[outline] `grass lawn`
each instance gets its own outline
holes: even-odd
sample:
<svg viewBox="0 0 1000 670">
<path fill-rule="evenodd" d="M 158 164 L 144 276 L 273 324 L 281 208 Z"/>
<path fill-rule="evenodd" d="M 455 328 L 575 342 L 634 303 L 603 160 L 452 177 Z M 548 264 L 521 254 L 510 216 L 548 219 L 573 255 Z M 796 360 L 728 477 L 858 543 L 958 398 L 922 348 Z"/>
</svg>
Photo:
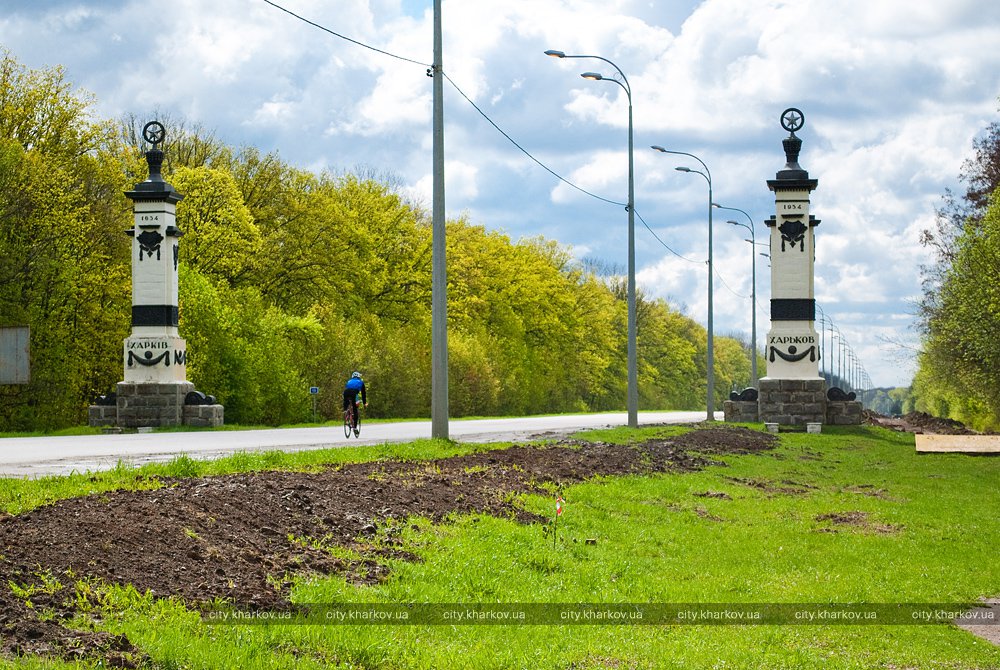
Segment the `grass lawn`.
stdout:
<svg viewBox="0 0 1000 670">
<path fill-rule="evenodd" d="M 555 541 L 547 525 L 525 525 L 484 516 L 464 516 L 442 525 L 414 518 L 384 531 L 399 536 L 419 561 L 393 560 L 391 578 L 375 586 L 357 586 L 337 577 L 299 579 L 291 599 L 299 603 L 792 603 L 965 603 L 1000 594 L 1000 459 L 951 454 L 915 455 L 913 436 L 879 429 L 826 427 L 823 434 L 782 433 L 781 446 L 769 453 L 723 457 L 726 463 L 697 472 L 595 480 L 564 489 L 565 506 Z M 1000 649 L 952 625 L 677 625 L 556 623 L 545 625 L 275 625 L 211 624 L 176 601 L 156 599 L 121 587 L 97 587 L 105 592 L 99 616 L 79 618 L 79 625 L 125 634 L 150 656 L 150 668 L 565 668 L 1000 668 Z M 91 477 L 49 478 L 35 482 L 0 481 L 0 507 L 16 513 L 52 499 L 112 488 L 156 486 L 149 473 L 185 475 L 273 467 L 315 467 L 315 463 L 402 454 L 414 458 L 438 457 L 483 448 L 429 441 L 414 445 L 263 456 L 238 455 L 210 465 L 182 459 L 172 465 L 120 470 Z M 678 428 L 591 432 L 587 438 L 621 442 Z M 552 517 L 555 497 L 525 496 L 526 510 Z M 32 659 L 6 663 L 12 667 L 50 668 L 77 667 L 63 662 Z"/>
</svg>

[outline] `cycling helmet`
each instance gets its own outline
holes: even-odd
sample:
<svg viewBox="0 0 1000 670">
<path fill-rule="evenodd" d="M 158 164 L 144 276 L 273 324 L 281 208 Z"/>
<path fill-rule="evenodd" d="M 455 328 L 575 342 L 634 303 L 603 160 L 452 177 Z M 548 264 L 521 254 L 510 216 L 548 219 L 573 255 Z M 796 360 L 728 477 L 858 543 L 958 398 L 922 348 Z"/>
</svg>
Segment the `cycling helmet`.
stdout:
<svg viewBox="0 0 1000 670">
<path fill-rule="evenodd" d="M 357 371 L 356 371 L 352 373 L 352 378 L 354 378 L 361 379 L 362 377 L 361 373 Z"/>
</svg>

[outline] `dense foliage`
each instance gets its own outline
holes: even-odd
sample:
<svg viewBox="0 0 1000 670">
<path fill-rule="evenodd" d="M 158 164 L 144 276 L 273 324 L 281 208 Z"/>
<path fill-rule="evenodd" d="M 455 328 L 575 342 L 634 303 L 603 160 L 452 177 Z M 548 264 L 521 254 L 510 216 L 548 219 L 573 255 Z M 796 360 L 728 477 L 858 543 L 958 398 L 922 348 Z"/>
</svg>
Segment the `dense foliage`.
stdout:
<svg viewBox="0 0 1000 670">
<path fill-rule="evenodd" d="M 939 416 L 952 418 L 981 429 L 1000 429 L 1000 351 L 997 346 L 997 335 L 1000 331 L 1000 191 L 1000 124 L 994 122 L 975 140 L 973 156 L 965 162 L 960 178 L 968 187 L 961 198 L 946 192 L 944 205 L 938 213 L 936 230 L 925 232 L 924 240 L 936 253 L 935 263 L 924 270 L 924 298 L 920 311 L 923 345 L 913 389 L 917 409 Z"/>
<path fill-rule="evenodd" d="M 186 233 L 180 245 L 180 332 L 189 344 L 188 378 L 225 405 L 227 422 L 275 424 L 306 420 L 312 415 L 308 387 L 320 386 L 321 415 L 332 418 L 344 380 L 356 369 L 363 371 L 371 392 L 371 412 L 378 416 L 427 416 L 430 411 L 430 226 L 426 212 L 400 195 L 388 180 L 360 175 L 312 174 L 252 148 L 230 148 L 203 130 L 161 117 L 169 128 L 163 176 L 185 197 L 177 208 L 177 224 Z M 147 176 L 136 116 L 116 122 L 93 121 L 88 96 L 73 89 L 59 69 L 29 71 L 8 54 L 0 52 L 0 324 L 31 327 L 32 381 L 25 387 L 0 387 L 0 429 L 52 428 L 84 422 L 86 406 L 96 394 L 109 392 L 122 377 L 121 345 L 130 328 L 130 203 L 122 193 Z M 575 262 L 567 248 L 541 238 L 515 240 L 461 218 L 447 223 L 450 411 L 453 416 L 624 409 L 625 405 L 626 313 L 622 277 L 600 276 Z M 663 301 L 637 296 L 641 408 L 695 408 L 704 406 L 706 330 Z M 731 387 L 749 385 L 749 353 L 734 338 L 716 338 L 716 387 L 719 406 Z"/>
</svg>

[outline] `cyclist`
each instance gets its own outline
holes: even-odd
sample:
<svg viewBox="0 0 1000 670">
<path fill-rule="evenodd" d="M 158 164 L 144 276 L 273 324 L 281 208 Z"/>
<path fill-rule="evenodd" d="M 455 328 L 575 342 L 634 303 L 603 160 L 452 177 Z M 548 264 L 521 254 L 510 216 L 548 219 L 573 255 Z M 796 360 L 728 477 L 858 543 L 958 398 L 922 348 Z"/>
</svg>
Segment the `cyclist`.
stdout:
<svg viewBox="0 0 1000 670">
<path fill-rule="evenodd" d="M 350 405 L 353 410 L 353 428 L 355 436 L 358 437 L 360 432 L 358 426 L 359 417 L 358 412 L 358 396 L 360 392 L 362 406 L 367 406 L 366 388 L 360 372 L 355 371 L 347 382 L 343 394 L 343 410 L 346 411 Z"/>
</svg>

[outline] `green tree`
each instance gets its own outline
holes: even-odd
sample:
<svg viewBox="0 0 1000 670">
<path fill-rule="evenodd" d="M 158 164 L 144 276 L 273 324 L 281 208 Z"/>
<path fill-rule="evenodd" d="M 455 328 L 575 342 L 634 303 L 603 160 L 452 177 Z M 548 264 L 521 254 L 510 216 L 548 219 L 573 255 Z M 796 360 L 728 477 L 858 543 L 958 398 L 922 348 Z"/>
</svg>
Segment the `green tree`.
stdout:
<svg viewBox="0 0 1000 670">
<path fill-rule="evenodd" d="M 403 197 L 391 179 L 372 176 L 315 174 L 285 164 L 277 154 L 227 146 L 209 132 L 158 112 L 152 114 L 168 127 L 164 176 L 185 197 L 177 206 L 177 222 L 184 234 L 180 246 L 180 333 L 189 341 L 188 379 L 226 405 L 229 422 L 276 423 L 306 419 L 310 413 L 308 386 L 320 386 L 323 415 L 337 417 L 342 384 L 353 369 L 363 371 L 372 394 L 371 414 L 382 416 L 427 416 L 430 411 L 430 228 L 428 214 Z M 129 114 L 114 125 L 91 120 L 90 96 L 74 90 L 60 69 L 29 71 L 4 51 L 0 61 L 0 323 L 31 325 L 34 379 L 28 388 L 0 389 L 0 424 L 4 427 L 52 427 L 80 422 L 91 395 L 109 390 L 121 377 L 121 343 L 129 329 L 129 203 L 122 193 L 147 177 L 140 118 Z M 447 223 L 450 405 L 453 415 L 623 409 L 626 404 L 626 304 L 623 278 L 574 261 L 570 250 L 542 237 L 513 241 L 506 235 L 460 219 Z M 705 397 L 705 329 L 665 303 L 638 295 L 640 407 L 697 407 Z M 721 391 L 746 372 L 738 344 L 719 339 L 716 387 Z"/>
<path fill-rule="evenodd" d="M 923 294 L 918 313 L 923 342 L 913 387 L 913 403 L 916 408 L 940 416 L 948 416 L 983 428 L 1000 426 L 1000 400 L 996 389 L 1000 368 L 988 331 L 1000 318 L 996 290 L 989 283 L 995 280 L 1000 251 L 997 232 L 997 188 L 1000 183 L 1000 124 L 993 122 L 974 140 L 972 157 L 964 162 L 960 178 L 968 187 L 962 198 L 947 190 L 934 229 L 925 231 L 921 240 L 935 251 L 935 261 L 923 269 Z"/>
<path fill-rule="evenodd" d="M 204 167 L 191 168 L 181 167 L 170 177 L 172 184 L 184 197 L 177 207 L 177 224 L 184 234 L 180 248 L 180 259 L 215 281 L 224 281 L 231 285 L 254 282 L 253 272 L 258 262 L 261 246 L 261 236 L 231 174 L 225 171 Z"/>
<path fill-rule="evenodd" d="M 124 183 L 109 125 L 90 120 L 90 95 L 75 91 L 60 69 L 27 70 L 6 51 L 0 53 L 0 156 L 0 325 L 27 325 L 31 327 L 32 381 L 28 386 L 0 390 L 0 426 L 8 428 L 52 428 L 80 422 L 88 399 L 97 392 L 106 392 L 120 374 L 121 342 L 126 333 L 128 240 L 122 233 L 128 226 L 128 214 L 121 195 Z"/>
<path fill-rule="evenodd" d="M 978 226 L 967 229 L 956 241 L 956 252 L 938 292 L 938 306 L 934 317 L 927 325 L 924 349 L 920 359 L 920 371 L 915 384 L 920 393 L 922 406 L 941 416 L 949 416 L 981 428 L 1000 427 L 1000 354 L 996 346 L 996 334 L 1000 329 L 1000 192 L 996 192 L 988 209 Z"/>
<path fill-rule="evenodd" d="M 292 316 L 267 303 L 255 287 L 232 288 L 217 284 L 193 267 L 183 263 L 180 268 L 180 334 L 187 339 L 189 353 L 188 377 L 199 389 L 212 394 L 226 407 L 226 420 L 231 423 L 266 424 L 274 425 L 306 420 L 309 415 L 308 388 L 311 384 L 303 375 L 302 362 L 321 335 L 321 325 L 315 316 Z"/>
</svg>

